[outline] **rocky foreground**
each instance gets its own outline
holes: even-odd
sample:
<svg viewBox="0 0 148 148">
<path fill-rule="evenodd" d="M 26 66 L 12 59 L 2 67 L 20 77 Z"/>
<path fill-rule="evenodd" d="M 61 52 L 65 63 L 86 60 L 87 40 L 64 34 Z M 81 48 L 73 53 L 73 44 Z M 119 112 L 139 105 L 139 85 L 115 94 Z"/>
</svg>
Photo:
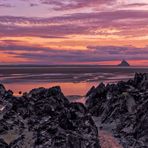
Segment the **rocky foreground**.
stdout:
<svg viewBox="0 0 148 148">
<path fill-rule="evenodd" d="M 48 89 L 42 88 L 34 89 L 28 93 L 23 94 L 21 97 L 14 97 L 12 91 L 6 91 L 3 85 L 0 85 L 0 102 L 1 106 L 0 113 L 0 148 L 100 148 L 98 137 L 98 131 L 96 126 L 90 115 L 87 111 L 84 105 L 80 103 L 70 103 L 65 97 L 61 91 L 60 87 L 55 87 Z"/>
<path fill-rule="evenodd" d="M 148 148 L 148 74 L 135 74 L 135 77 L 126 82 L 121 81 L 116 84 L 109 84 L 105 86 L 102 82 L 98 87 L 92 87 L 86 96 L 87 96 L 86 107 L 93 117 L 94 115 L 96 120 L 98 119 L 98 122 L 95 123 L 100 127 L 101 131 L 103 129 L 111 131 L 115 137 L 119 139 L 124 148 Z"/>
<path fill-rule="evenodd" d="M 86 101 L 85 105 L 78 103 L 70 103 L 61 91 L 60 87 L 55 87 L 47 89 L 43 88 L 33 89 L 29 93 L 25 93 L 19 97 L 14 96 L 12 91 L 8 90 L 8 92 L 2 84 L 0 86 L 0 148 L 102 148 L 142 148 L 148 148 L 148 74 L 135 74 L 135 77 L 126 82 L 121 81 L 116 84 L 111 84 L 105 85 L 102 83 L 96 87 L 92 87 L 86 96 Z M 114 138 L 115 136 L 120 142 L 120 146 Z M 109 131 L 111 135 L 107 135 Z M 97 133 L 99 128 L 99 134 Z"/>
</svg>

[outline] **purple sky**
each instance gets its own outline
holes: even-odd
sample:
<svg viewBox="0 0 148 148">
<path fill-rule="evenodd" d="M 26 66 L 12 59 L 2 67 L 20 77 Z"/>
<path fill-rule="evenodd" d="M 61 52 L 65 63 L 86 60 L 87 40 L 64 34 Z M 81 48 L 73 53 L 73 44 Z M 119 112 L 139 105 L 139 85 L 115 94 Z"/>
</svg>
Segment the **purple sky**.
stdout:
<svg viewBox="0 0 148 148">
<path fill-rule="evenodd" d="M 1 58 L 0 62 L 3 64 L 18 63 L 47 64 L 100 64 L 115 64 L 124 58 L 134 65 L 148 65 L 148 1 L 146 0 L 61 0 L 0 0 L 0 50 Z"/>
</svg>

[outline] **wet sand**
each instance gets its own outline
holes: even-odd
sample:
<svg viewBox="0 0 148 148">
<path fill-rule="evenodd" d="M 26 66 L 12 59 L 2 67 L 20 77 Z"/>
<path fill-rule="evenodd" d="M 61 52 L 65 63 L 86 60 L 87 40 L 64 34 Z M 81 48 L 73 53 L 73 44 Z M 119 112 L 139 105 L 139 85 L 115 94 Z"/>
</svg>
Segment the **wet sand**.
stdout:
<svg viewBox="0 0 148 148">
<path fill-rule="evenodd" d="M 118 140 L 113 137 L 111 133 L 101 130 L 100 132 L 99 130 L 99 141 L 100 139 L 101 148 L 124 148 L 119 144 Z"/>
<path fill-rule="evenodd" d="M 104 73 L 115 73 L 117 72 L 128 73 L 126 72 L 131 73 L 140 72 L 145 73 L 143 72 L 148 72 L 148 67 L 127 67 L 109 66 L 95 66 L 91 65 L 93 66 L 0 66 L 0 74 L 7 74 L 5 75 L 14 74 L 21 74 L 30 73 L 35 74 L 52 73 Z"/>
</svg>

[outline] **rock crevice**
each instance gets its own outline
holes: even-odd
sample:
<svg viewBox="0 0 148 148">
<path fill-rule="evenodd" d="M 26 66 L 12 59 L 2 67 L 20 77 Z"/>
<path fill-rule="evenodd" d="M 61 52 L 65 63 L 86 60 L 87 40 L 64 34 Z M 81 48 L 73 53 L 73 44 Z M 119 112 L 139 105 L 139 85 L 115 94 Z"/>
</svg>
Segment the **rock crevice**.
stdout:
<svg viewBox="0 0 148 148">
<path fill-rule="evenodd" d="M 117 137 L 120 141 L 123 146 L 123 147 L 127 148 L 131 147 L 138 148 L 144 148 L 148 147 L 148 92 L 148 74 L 144 73 L 145 74 L 137 73 L 136 73 L 134 78 L 129 80 L 125 82 L 121 81 L 116 84 L 109 84 L 105 86 L 105 85 L 101 84 L 97 87 L 92 89 L 87 94 L 86 106 L 92 116 L 94 116 L 98 117 L 101 121 L 101 126 L 105 128 L 108 125 L 110 125 L 110 130 L 112 130 L 115 137 Z"/>
</svg>

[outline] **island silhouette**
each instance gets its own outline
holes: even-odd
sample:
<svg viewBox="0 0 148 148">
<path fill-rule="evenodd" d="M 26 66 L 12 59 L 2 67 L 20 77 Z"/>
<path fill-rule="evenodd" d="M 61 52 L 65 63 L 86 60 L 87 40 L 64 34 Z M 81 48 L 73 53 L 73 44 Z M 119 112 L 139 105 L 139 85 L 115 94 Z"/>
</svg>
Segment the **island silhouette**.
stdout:
<svg viewBox="0 0 148 148">
<path fill-rule="evenodd" d="M 119 65 L 118 63 L 118 66 L 125 67 L 129 67 L 130 65 L 127 61 L 123 59 Z"/>
</svg>

